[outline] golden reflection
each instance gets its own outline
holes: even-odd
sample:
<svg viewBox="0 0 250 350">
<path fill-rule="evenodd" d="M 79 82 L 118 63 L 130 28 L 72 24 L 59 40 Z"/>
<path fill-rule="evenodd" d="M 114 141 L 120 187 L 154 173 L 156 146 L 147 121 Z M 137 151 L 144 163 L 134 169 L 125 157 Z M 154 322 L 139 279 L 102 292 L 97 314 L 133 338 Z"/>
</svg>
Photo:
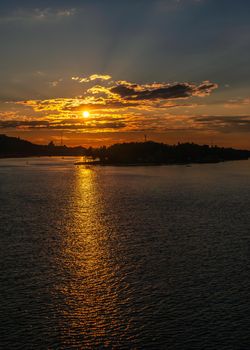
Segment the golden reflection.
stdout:
<svg viewBox="0 0 250 350">
<path fill-rule="evenodd" d="M 62 261 L 60 262 L 68 277 L 67 282 L 60 286 L 60 292 L 63 297 L 65 305 L 63 311 L 62 340 L 66 347 L 72 347 L 72 341 L 80 343 L 84 340 L 84 348 L 93 348 L 93 346 L 100 346 L 110 347 L 112 342 L 119 337 L 117 331 L 120 325 L 125 320 L 120 320 L 122 312 L 119 311 L 119 298 L 118 294 L 119 286 L 117 278 L 117 269 L 114 263 L 112 248 L 110 244 L 109 234 L 112 229 L 111 225 L 106 223 L 106 218 L 101 189 L 96 180 L 98 176 L 98 171 L 81 167 L 76 168 L 75 187 L 72 200 L 68 207 L 71 214 L 71 218 L 66 224 L 66 235 Z"/>
</svg>

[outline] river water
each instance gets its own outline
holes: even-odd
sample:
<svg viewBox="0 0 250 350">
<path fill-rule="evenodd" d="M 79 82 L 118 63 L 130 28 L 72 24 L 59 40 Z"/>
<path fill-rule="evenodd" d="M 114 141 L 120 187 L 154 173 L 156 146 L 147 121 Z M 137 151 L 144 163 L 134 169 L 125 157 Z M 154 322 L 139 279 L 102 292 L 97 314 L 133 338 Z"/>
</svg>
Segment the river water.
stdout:
<svg viewBox="0 0 250 350">
<path fill-rule="evenodd" d="M 0 257 L 1 261 L 0 284 L 1 297 L 0 316 L 0 349 L 8 349 L 206 349 L 250 349 L 250 214 L 250 161 L 238 161 L 215 164 L 135 167 L 93 167 L 75 166 L 73 158 L 33 158 L 25 159 L 0 160 Z"/>
</svg>

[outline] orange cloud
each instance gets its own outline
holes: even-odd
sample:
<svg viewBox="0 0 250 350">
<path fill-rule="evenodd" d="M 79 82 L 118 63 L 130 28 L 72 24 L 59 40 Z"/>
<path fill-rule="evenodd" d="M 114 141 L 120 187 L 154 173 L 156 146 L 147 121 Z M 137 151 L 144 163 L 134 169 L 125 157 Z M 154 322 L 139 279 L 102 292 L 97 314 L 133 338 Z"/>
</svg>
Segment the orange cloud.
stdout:
<svg viewBox="0 0 250 350">
<path fill-rule="evenodd" d="M 178 107 L 186 107 L 193 106 L 193 102 L 189 104 L 187 99 L 204 97 L 210 94 L 218 87 L 217 84 L 205 81 L 200 84 L 196 84 L 187 82 L 181 83 L 173 83 L 157 82 L 142 84 L 138 84 L 124 80 L 116 81 L 111 81 L 111 76 L 105 75 L 94 74 L 86 78 L 75 77 L 71 78 L 76 81 L 93 83 L 98 79 L 100 84 L 89 87 L 84 91 L 82 96 L 78 96 L 71 98 L 66 97 L 46 99 L 17 101 L 14 105 L 28 107 L 37 114 L 27 118 L 12 118 L 6 123 L 3 122 L 0 127 L 5 128 L 53 129 L 76 130 L 96 132 L 102 131 L 111 132 L 119 130 L 123 132 L 130 131 L 154 130 L 160 132 L 166 130 L 172 130 L 190 128 L 202 128 L 206 125 L 199 121 L 195 122 L 191 117 L 174 115 L 170 114 L 168 110 Z M 83 120 L 81 112 L 85 110 L 89 111 L 90 115 L 87 120 Z M 64 79 L 59 81 L 65 83 Z"/>
</svg>

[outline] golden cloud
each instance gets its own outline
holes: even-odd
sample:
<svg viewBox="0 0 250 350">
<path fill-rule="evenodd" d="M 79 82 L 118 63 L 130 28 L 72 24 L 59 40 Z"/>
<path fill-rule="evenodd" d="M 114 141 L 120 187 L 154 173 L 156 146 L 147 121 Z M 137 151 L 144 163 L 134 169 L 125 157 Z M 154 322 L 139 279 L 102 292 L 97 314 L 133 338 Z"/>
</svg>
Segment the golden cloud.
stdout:
<svg viewBox="0 0 250 350">
<path fill-rule="evenodd" d="M 72 80 L 77 81 L 80 83 L 85 83 L 93 81 L 98 80 L 104 81 L 109 80 L 112 78 L 110 75 L 102 75 L 98 74 L 95 74 L 91 75 L 87 77 L 80 77 L 76 76 L 71 78 Z"/>
<path fill-rule="evenodd" d="M 78 130 L 118 130 L 118 129 L 131 131 L 142 130 L 164 130 L 164 128 L 183 128 L 193 122 L 190 118 L 184 117 L 179 118 L 175 115 L 168 114 L 168 110 L 177 107 L 189 107 L 188 98 L 204 97 L 210 95 L 219 85 L 206 81 L 199 84 L 186 82 L 182 83 L 167 83 L 157 82 L 142 84 L 135 83 L 124 80 L 114 81 L 110 81 L 111 76 L 105 75 L 93 74 L 86 78 L 76 77 L 72 77 L 73 80 L 81 82 L 95 82 L 96 80 L 103 81 L 103 83 L 95 84 L 84 91 L 82 96 L 77 96 L 73 98 L 58 98 L 18 101 L 14 104 L 21 106 L 30 108 L 37 114 L 33 118 L 34 124 L 32 121 L 21 119 L 16 123 L 9 121 L 9 128 L 12 125 L 18 128 L 38 128 Z M 86 110 L 90 112 L 90 116 L 87 121 L 82 119 L 82 112 Z"/>
</svg>

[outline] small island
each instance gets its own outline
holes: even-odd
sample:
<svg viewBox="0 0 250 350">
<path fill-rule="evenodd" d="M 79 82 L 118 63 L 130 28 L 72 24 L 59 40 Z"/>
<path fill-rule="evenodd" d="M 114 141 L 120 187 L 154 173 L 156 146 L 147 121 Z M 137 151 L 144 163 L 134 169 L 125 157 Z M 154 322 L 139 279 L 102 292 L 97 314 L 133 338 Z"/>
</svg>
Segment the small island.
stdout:
<svg viewBox="0 0 250 350">
<path fill-rule="evenodd" d="M 170 145 L 151 141 L 141 142 L 135 142 L 115 144 L 108 147 L 104 146 L 97 148 L 91 147 L 87 148 L 80 146 L 76 147 L 58 146 L 51 142 L 47 145 L 39 145 L 17 138 L 4 135 L 0 135 L 0 158 L 26 157 L 43 156 L 83 156 L 84 160 L 75 164 L 80 165 L 134 165 L 153 165 L 176 164 L 205 163 L 212 163 L 235 160 L 247 160 L 250 156 L 250 150 L 241 150 L 230 148 L 225 148 L 216 146 L 202 145 L 191 143 L 179 143 L 175 145 Z"/>
<path fill-rule="evenodd" d="M 88 162 L 80 162 L 76 164 L 110 165 L 153 165 L 176 164 L 203 163 L 213 163 L 234 160 L 247 160 L 250 156 L 250 151 L 230 148 L 225 148 L 214 146 L 204 145 L 200 145 L 192 143 L 179 143 L 175 145 L 168 145 L 163 143 L 159 143 L 151 141 L 145 142 L 136 142 L 116 144 L 108 147 L 102 147 L 95 149 L 87 150 L 88 156 L 92 158 L 92 161 Z"/>
</svg>

